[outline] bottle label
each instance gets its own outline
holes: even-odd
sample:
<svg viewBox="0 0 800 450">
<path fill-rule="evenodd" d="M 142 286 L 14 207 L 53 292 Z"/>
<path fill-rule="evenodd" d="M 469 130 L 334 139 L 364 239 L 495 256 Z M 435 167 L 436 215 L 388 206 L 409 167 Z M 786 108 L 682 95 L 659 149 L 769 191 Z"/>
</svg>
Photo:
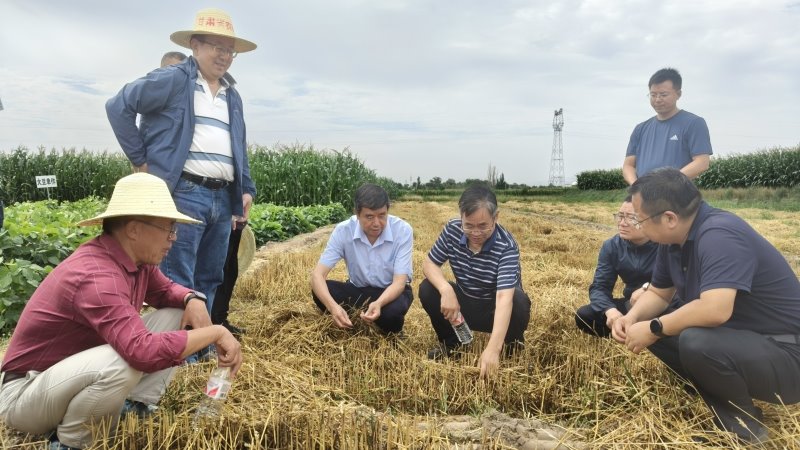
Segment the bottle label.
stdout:
<svg viewBox="0 0 800 450">
<path fill-rule="evenodd" d="M 208 380 L 207 385 L 205 391 L 205 395 L 213 399 L 218 400 L 225 400 L 231 387 L 231 383 L 227 380 L 220 378 L 213 377 Z"/>
</svg>

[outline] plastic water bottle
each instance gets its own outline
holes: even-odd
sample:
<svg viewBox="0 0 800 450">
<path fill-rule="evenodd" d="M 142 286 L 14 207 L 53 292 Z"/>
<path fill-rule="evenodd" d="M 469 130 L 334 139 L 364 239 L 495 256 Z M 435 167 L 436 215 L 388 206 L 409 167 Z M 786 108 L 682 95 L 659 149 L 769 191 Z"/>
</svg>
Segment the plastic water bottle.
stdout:
<svg viewBox="0 0 800 450">
<path fill-rule="evenodd" d="M 204 396 L 196 410 L 192 426 L 196 429 L 200 427 L 203 422 L 215 419 L 219 417 L 224 402 L 231 388 L 230 371 L 230 367 L 217 367 L 212 372 L 209 378 L 204 392 Z"/>
<path fill-rule="evenodd" d="M 451 322 L 451 326 L 452 326 L 460 343 L 463 345 L 471 343 L 473 339 L 473 334 L 467 323 L 464 319 L 463 315 L 459 312 L 455 320 Z"/>
</svg>

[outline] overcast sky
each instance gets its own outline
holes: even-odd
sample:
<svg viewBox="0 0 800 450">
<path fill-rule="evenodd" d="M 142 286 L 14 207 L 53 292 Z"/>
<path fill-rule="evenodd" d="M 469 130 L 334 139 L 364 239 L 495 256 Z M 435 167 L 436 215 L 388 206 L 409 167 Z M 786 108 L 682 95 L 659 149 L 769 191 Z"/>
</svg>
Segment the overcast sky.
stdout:
<svg viewBox="0 0 800 450">
<path fill-rule="evenodd" d="M 706 118 L 715 154 L 745 153 L 776 146 L 800 145 L 800 0 L 556 0 L 552 1 L 450 0 L 359 0 L 221 1 L 214 3 L 179 0 L 100 1 L 1 0 L 0 82 L 0 150 L 8 151 L 19 146 L 120 151 L 105 115 L 104 103 L 126 83 L 156 68 L 164 51 L 182 50 L 168 39 L 173 31 L 191 29 L 195 12 L 204 7 L 221 7 L 231 14 L 237 35 L 259 44 L 256 50 L 239 56 L 230 67 L 244 101 L 249 144 L 302 143 L 321 149 L 349 149 L 379 174 L 405 183 L 411 180 L 485 178 L 490 163 L 510 182 L 538 185 L 548 183 L 553 136 L 553 111 L 564 108 L 563 151 L 567 183 L 580 171 L 620 167 L 633 126 L 654 115 L 647 98 L 647 80 L 656 69 L 669 66 L 679 69 L 685 79 L 680 107 Z"/>
</svg>

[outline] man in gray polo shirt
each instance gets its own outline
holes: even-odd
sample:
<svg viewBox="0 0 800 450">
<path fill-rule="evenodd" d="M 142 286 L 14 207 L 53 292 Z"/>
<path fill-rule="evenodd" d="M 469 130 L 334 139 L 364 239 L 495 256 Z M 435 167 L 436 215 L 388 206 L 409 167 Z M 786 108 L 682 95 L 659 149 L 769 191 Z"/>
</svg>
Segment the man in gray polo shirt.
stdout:
<svg viewBox="0 0 800 450">
<path fill-rule="evenodd" d="M 636 354 L 647 348 L 679 375 L 692 382 L 715 416 L 715 424 L 748 442 L 763 442 L 768 436 L 761 410 L 753 404 L 753 398 L 772 403 L 792 404 L 800 401 L 800 283 L 783 256 L 766 240 L 736 215 L 709 206 L 689 178 L 675 168 L 662 168 L 641 177 L 629 188 L 636 215 L 634 224 L 649 238 L 660 244 L 650 287 L 628 313 L 613 324 L 613 336 Z M 659 316 L 668 306 L 674 293 L 683 300 L 674 311 Z"/>
<path fill-rule="evenodd" d="M 665 68 L 656 72 L 648 82 L 650 103 L 657 114 L 636 126 L 631 136 L 623 165 L 623 177 L 628 184 L 632 184 L 638 177 L 660 167 L 671 167 L 678 168 L 692 180 L 708 169 L 712 151 L 708 128 L 703 118 L 677 107 L 677 101 L 681 98 L 682 78 L 677 69 Z"/>
</svg>

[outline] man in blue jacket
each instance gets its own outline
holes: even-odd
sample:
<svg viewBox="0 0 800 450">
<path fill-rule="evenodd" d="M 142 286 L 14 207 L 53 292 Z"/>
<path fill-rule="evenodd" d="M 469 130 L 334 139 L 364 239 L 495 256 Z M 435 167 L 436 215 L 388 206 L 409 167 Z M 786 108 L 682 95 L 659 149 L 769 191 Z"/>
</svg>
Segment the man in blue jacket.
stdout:
<svg viewBox="0 0 800 450">
<path fill-rule="evenodd" d="M 216 289 L 223 279 L 223 272 L 233 215 L 246 218 L 256 192 L 249 171 L 242 103 L 233 78 L 227 72 L 237 54 L 256 49 L 254 43 L 235 36 L 232 22 L 227 13 L 218 9 L 205 9 L 198 12 L 192 30 L 174 32 L 170 37 L 173 42 L 191 50 L 193 55 L 183 62 L 158 69 L 128 84 L 105 104 L 108 118 L 119 143 L 136 171 L 148 172 L 164 179 L 169 187 L 179 211 L 203 222 L 199 224 L 179 224 L 177 241 L 161 264 L 161 271 L 176 282 L 206 294 L 210 312 Z M 140 127 L 136 126 L 136 114 L 141 114 Z"/>
</svg>

